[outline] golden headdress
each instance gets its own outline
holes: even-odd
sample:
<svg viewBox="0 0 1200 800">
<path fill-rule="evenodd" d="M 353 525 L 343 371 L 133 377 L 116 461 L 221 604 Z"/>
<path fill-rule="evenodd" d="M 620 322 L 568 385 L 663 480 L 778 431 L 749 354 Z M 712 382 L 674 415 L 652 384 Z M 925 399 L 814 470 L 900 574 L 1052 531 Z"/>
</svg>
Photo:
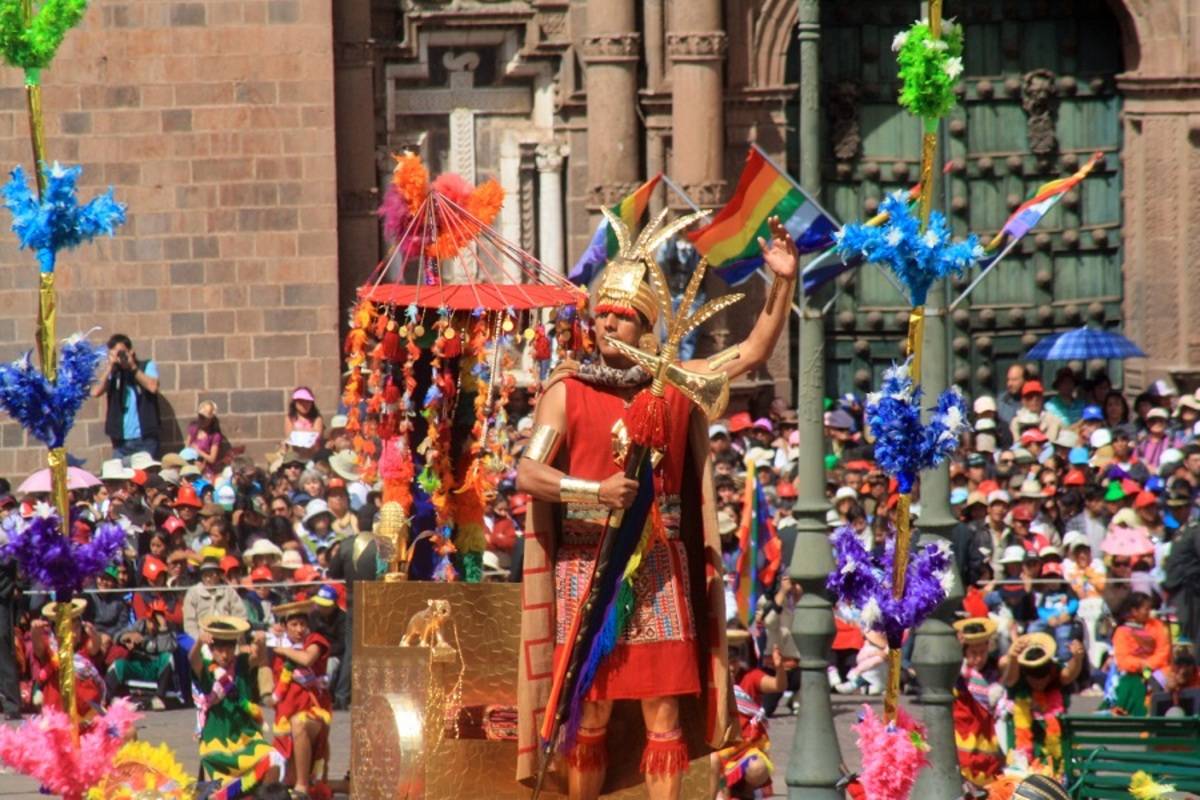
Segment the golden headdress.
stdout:
<svg viewBox="0 0 1200 800">
<path fill-rule="evenodd" d="M 634 240 L 629 229 L 619 217 L 606 208 L 601 208 L 602 212 L 618 241 L 619 251 L 603 270 L 596 290 L 593 313 L 599 315 L 610 312 L 625 314 L 635 311 L 643 315 L 653 327 L 658 321 L 661 304 L 654 289 L 646 278 L 647 269 L 655 269 L 654 253 L 662 243 L 703 217 L 703 213 L 684 215 L 663 226 L 669 211 L 665 209 L 653 219 Z"/>
</svg>

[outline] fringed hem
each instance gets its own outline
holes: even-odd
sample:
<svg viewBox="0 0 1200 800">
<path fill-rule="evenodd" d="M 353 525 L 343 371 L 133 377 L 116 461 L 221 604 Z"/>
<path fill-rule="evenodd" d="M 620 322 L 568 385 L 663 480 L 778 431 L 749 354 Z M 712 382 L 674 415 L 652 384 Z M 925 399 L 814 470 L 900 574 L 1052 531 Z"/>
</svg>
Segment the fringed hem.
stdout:
<svg viewBox="0 0 1200 800">
<path fill-rule="evenodd" d="M 677 730 L 665 735 L 661 734 L 650 734 L 641 762 L 640 770 L 644 775 L 655 777 L 668 777 L 685 772 L 689 764 L 688 748 L 682 737 L 681 732 Z"/>
<path fill-rule="evenodd" d="M 600 772 L 606 770 L 608 763 L 606 741 L 606 729 L 594 729 L 582 728 L 576 737 L 575 745 L 566 755 L 566 763 L 572 769 L 582 772 Z"/>
</svg>

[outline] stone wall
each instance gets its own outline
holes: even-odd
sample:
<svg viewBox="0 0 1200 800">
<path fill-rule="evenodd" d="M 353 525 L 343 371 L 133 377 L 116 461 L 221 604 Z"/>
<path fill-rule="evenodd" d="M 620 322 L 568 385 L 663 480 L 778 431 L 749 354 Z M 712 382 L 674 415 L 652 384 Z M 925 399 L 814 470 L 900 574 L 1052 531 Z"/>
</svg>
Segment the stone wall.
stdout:
<svg viewBox="0 0 1200 800">
<path fill-rule="evenodd" d="M 131 336 L 140 357 L 153 357 L 160 368 L 166 443 L 178 444 L 201 399 L 215 399 L 226 436 L 258 456 L 280 441 L 288 390 L 298 383 L 311 385 L 326 416 L 335 408 L 339 374 L 332 28 L 329 0 L 209 0 L 189 2 L 107 0 L 93 5 L 81 27 L 70 33 L 55 63 L 43 76 L 48 159 L 84 165 L 81 200 L 112 184 L 131 213 L 117 237 L 65 254 L 59 261 L 60 337 L 99 325 L 98 341 L 119 330 Z M 0 241 L 0 358 L 12 358 L 33 344 L 37 274 L 31 254 L 18 252 L 6 218 Z M 20 74 L 4 68 L 0 85 L 0 163 L 31 165 L 31 148 Z M 103 400 L 86 404 L 68 446 L 95 472 L 110 449 L 102 427 Z M 0 474 L 16 481 L 43 463 L 43 454 L 7 419 L 0 428 Z"/>
</svg>

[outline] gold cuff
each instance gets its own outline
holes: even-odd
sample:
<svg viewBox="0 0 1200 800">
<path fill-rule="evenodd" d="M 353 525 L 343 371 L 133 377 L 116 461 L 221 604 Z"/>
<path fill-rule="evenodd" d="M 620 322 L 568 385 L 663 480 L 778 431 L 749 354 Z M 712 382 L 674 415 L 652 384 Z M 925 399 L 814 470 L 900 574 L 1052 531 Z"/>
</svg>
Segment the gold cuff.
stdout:
<svg viewBox="0 0 1200 800">
<path fill-rule="evenodd" d="M 716 371 L 720 369 L 724 366 L 740 358 L 740 345 L 734 345 L 710 357 L 707 362 L 707 366 L 709 370 Z"/>
<path fill-rule="evenodd" d="M 559 485 L 560 501 L 564 503 L 577 503 L 598 505 L 600 501 L 599 496 L 600 482 L 580 479 L 565 474 L 560 480 Z"/>
<path fill-rule="evenodd" d="M 544 464 L 550 463 L 554 458 L 560 436 L 558 431 L 548 425 L 540 425 L 535 428 L 522 457 Z"/>
</svg>

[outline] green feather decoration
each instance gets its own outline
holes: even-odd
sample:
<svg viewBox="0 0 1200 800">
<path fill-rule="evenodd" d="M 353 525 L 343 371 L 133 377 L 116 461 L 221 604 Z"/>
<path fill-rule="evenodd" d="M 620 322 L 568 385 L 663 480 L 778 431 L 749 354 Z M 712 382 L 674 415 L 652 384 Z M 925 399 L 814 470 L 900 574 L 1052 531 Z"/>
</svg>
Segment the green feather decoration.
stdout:
<svg viewBox="0 0 1200 800">
<path fill-rule="evenodd" d="M 956 104 L 955 88 L 962 73 L 963 34 L 960 26 L 949 20 L 943 24 L 941 39 L 936 39 L 932 36 L 928 22 L 923 20 L 916 23 L 907 31 L 897 34 L 893 42 L 893 50 L 898 53 L 899 77 L 902 83 L 899 99 L 900 105 L 929 124 L 934 123 L 952 110 Z"/>
<path fill-rule="evenodd" d="M 87 8 L 87 0 L 44 0 L 34 8 L 32 15 L 27 20 L 22 0 L 0 0 L 0 49 L 6 62 L 29 73 L 36 79 L 36 73 L 51 63 L 67 31 L 79 23 Z"/>
</svg>

